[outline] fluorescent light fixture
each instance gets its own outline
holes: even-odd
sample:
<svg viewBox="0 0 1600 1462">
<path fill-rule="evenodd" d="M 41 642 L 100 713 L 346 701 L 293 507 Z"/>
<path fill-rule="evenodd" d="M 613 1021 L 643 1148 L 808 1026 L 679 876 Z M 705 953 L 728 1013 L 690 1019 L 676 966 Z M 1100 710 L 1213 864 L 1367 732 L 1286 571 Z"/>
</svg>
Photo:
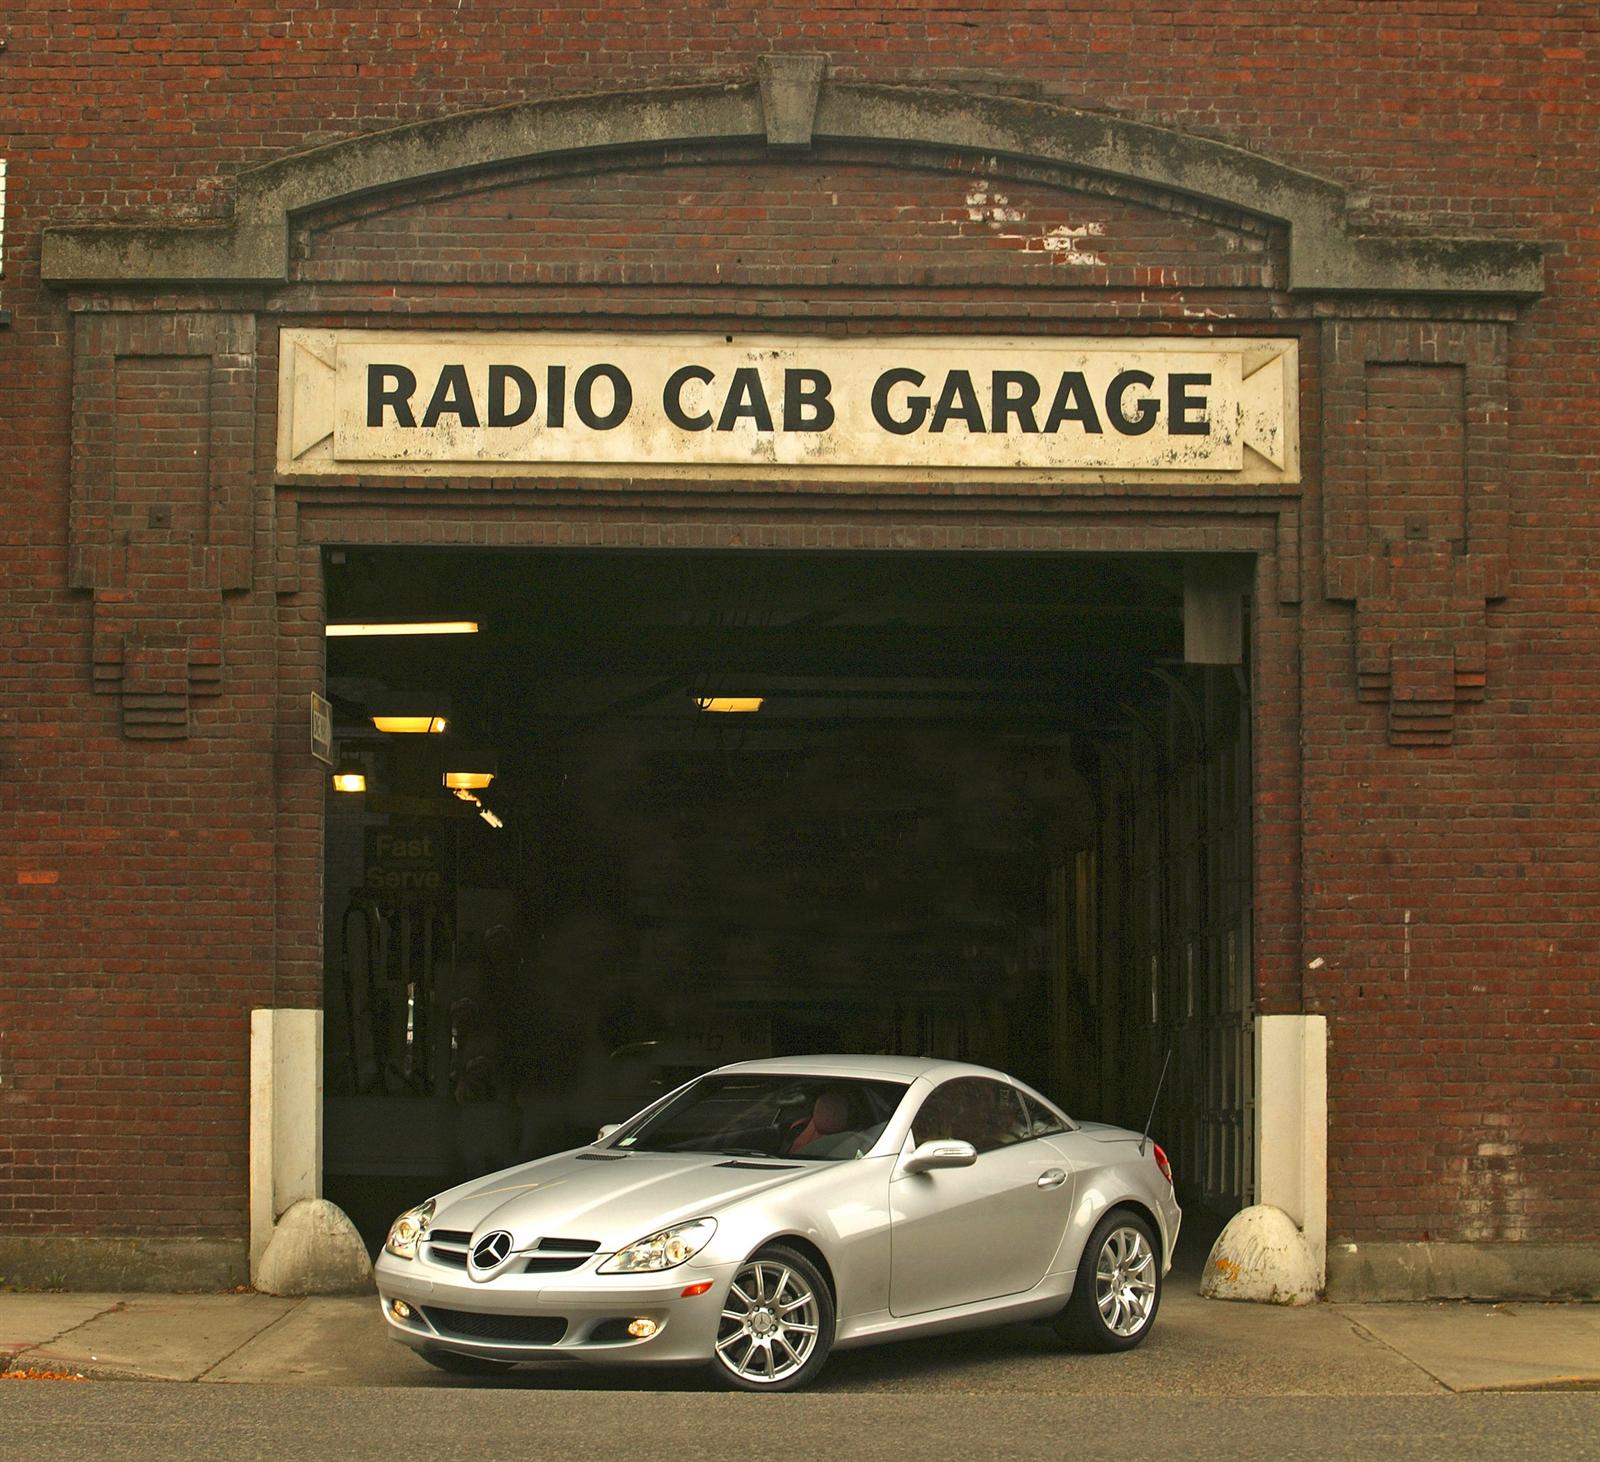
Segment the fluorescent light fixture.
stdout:
<svg viewBox="0 0 1600 1462">
<path fill-rule="evenodd" d="M 464 620 L 444 621 L 336 623 L 326 625 L 326 636 L 330 638 L 339 637 L 412 636 L 475 634 L 480 630 L 480 622 Z"/>
<path fill-rule="evenodd" d="M 497 760 L 492 751 L 481 744 L 459 738 L 450 738 L 443 744 L 443 787 L 453 791 L 465 790 L 480 791 L 490 785 L 498 771 Z"/>
<path fill-rule="evenodd" d="M 375 714 L 372 718 L 373 724 L 378 731 L 394 734 L 410 734 L 443 733 L 449 724 L 444 716 L 423 714 Z"/>
<path fill-rule="evenodd" d="M 754 713 L 761 709 L 764 697 L 712 696 L 710 697 L 696 697 L 696 703 L 701 711 L 716 713 Z"/>
<path fill-rule="evenodd" d="M 391 734 L 440 734 L 447 730 L 450 707 L 446 697 L 435 692 L 407 690 L 385 693 L 374 697 L 369 708 L 373 724 L 379 731 Z"/>
</svg>

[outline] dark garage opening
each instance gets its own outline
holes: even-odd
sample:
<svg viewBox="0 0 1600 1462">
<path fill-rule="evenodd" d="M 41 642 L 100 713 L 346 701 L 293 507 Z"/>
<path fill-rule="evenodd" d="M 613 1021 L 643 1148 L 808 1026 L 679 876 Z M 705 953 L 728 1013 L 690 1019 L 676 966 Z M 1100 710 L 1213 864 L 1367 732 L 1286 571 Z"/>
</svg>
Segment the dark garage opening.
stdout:
<svg viewBox="0 0 1600 1462">
<path fill-rule="evenodd" d="M 1185 582 L 1232 583 L 1247 637 L 1249 563 L 1152 555 L 419 550 L 346 548 L 325 554 L 329 625 L 472 619 L 477 634 L 330 637 L 326 673 L 341 761 L 365 775 L 365 792 L 327 794 L 325 1190 L 375 1243 L 392 1213 L 451 1182 L 577 1143 L 700 1069 L 768 1054 L 856 1050 L 959 1057 L 1015 1072 L 1081 1116 L 1143 1127 L 1167 1052 L 1173 1056 L 1154 1120 L 1187 1201 L 1227 1213 L 1250 1199 L 1250 769 L 1247 641 L 1236 664 L 1185 663 Z M 373 715 L 405 708 L 446 718 L 443 734 L 379 732 Z M 463 798 L 442 782 L 468 763 L 495 776 Z"/>
</svg>

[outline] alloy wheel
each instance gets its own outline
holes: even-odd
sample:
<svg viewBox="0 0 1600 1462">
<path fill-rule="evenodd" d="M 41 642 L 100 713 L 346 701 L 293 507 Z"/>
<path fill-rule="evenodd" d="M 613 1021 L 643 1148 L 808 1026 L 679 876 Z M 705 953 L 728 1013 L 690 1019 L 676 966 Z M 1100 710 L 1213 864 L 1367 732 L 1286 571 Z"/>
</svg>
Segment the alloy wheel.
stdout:
<svg viewBox="0 0 1600 1462">
<path fill-rule="evenodd" d="M 1095 1270 L 1095 1299 L 1101 1316 L 1108 1330 L 1114 1335 L 1125 1338 L 1138 1334 L 1151 1318 L 1156 1291 L 1154 1254 L 1144 1234 L 1130 1225 L 1112 1229 L 1101 1248 Z"/>
<path fill-rule="evenodd" d="M 768 1385 L 787 1380 L 803 1368 L 817 1347 L 822 1312 L 810 1282 L 793 1267 L 770 1258 L 756 1258 L 741 1267 L 732 1281 L 721 1317 L 715 1352 L 720 1362 L 741 1382 Z"/>
</svg>

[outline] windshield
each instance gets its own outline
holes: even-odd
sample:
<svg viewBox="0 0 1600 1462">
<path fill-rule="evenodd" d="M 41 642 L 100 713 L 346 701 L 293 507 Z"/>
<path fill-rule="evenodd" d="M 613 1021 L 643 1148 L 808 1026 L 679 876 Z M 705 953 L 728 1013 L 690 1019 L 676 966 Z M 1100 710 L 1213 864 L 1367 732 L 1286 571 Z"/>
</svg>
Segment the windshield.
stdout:
<svg viewBox="0 0 1600 1462">
<path fill-rule="evenodd" d="M 623 1128 L 608 1145 L 628 1151 L 720 1153 L 735 1157 L 790 1159 L 808 1161 L 840 1161 L 862 1157 L 878 1139 L 906 1091 L 905 1083 L 804 1075 L 754 1073 L 713 1075 L 702 1078 L 663 1106 Z"/>
</svg>

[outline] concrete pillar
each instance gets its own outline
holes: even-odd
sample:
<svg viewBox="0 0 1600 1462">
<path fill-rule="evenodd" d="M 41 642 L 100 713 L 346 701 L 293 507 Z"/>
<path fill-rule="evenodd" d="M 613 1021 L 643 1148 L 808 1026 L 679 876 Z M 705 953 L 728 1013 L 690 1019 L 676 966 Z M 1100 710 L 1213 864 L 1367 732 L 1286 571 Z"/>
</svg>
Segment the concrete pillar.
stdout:
<svg viewBox="0 0 1600 1462">
<path fill-rule="evenodd" d="M 1250 570 L 1236 559 L 1187 556 L 1183 562 L 1183 593 L 1184 659 L 1187 664 L 1241 665 L 1243 655 L 1243 598 L 1250 590 Z"/>
<path fill-rule="evenodd" d="M 259 1009 L 251 1011 L 250 1225 L 250 1269 L 253 1284 L 279 1218 L 298 1200 L 320 1198 L 323 1131 L 322 1127 L 323 1013 L 319 1010 L 289 1009 Z"/>
<path fill-rule="evenodd" d="M 1316 1268 L 1320 1289 L 1326 1272 L 1327 1205 L 1327 1019 L 1319 1015 L 1267 1015 L 1256 1018 L 1257 1165 L 1257 1203 L 1282 1209 L 1302 1231 Z"/>
</svg>

